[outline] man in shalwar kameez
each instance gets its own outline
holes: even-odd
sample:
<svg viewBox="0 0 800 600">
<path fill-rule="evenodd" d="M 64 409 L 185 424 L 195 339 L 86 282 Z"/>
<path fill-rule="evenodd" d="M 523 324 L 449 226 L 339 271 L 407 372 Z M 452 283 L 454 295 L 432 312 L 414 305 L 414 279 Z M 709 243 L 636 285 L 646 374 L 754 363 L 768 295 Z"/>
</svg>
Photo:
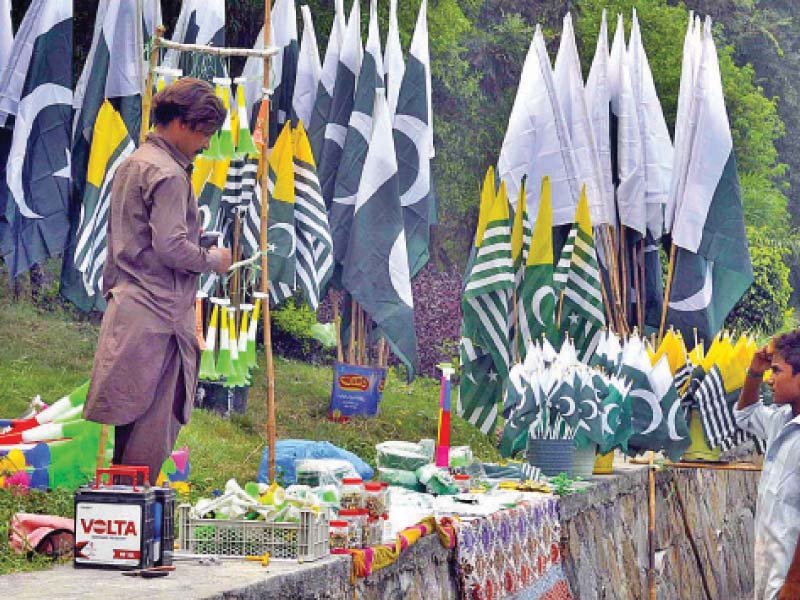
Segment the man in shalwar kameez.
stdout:
<svg viewBox="0 0 800 600">
<path fill-rule="evenodd" d="M 201 224 L 191 181 L 192 159 L 207 147 L 210 137 L 224 124 L 225 108 L 208 83 L 186 77 L 167 87 L 153 97 L 154 133 L 118 168 L 113 181 L 107 239 L 107 257 L 103 274 L 103 291 L 108 305 L 102 323 L 84 416 L 90 420 L 115 426 L 114 464 L 149 466 L 150 484 L 156 483 L 163 461 L 170 455 L 181 426 L 189 422 L 197 381 L 199 350 L 195 334 L 194 306 L 199 273 L 214 271 L 222 274 L 230 267 L 230 250 L 222 248 L 205 248 L 200 246 Z"/>
</svg>

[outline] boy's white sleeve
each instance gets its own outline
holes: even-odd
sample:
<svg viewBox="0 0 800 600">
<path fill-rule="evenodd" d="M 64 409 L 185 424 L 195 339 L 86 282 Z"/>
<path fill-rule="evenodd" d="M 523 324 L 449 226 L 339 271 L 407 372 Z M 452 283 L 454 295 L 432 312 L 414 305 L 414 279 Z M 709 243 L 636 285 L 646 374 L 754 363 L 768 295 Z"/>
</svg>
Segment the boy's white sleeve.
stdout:
<svg viewBox="0 0 800 600">
<path fill-rule="evenodd" d="M 767 440 L 771 421 L 775 415 L 775 411 L 774 407 L 764 405 L 763 402 L 759 401 L 740 410 L 734 406 L 734 417 L 738 426 L 745 431 L 750 433 L 763 440 Z"/>
</svg>

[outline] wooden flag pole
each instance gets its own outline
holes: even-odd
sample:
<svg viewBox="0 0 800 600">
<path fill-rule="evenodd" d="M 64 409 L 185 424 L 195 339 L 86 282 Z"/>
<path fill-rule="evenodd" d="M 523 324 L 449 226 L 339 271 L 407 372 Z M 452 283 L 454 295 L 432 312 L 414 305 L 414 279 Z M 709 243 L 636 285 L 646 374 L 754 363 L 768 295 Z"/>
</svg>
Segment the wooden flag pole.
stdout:
<svg viewBox="0 0 800 600">
<path fill-rule="evenodd" d="M 261 193 L 260 236 L 261 266 L 262 270 L 261 281 L 261 292 L 266 294 L 262 310 L 267 386 L 267 415 L 266 430 L 269 454 L 268 469 L 269 482 L 275 482 L 275 457 L 276 435 L 274 366 L 271 339 L 271 320 L 268 291 L 268 277 L 269 273 L 267 252 L 268 244 L 268 224 L 269 202 L 268 177 L 269 121 L 270 99 L 268 92 L 270 85 L 270 58 L 264 55 L 263 62 L 263 91 L 265 95 L 262 101 L 267 109 L 258 111 L 265 116 L 262 125 L 263 144 L 261 148 L 261 158 L 262 170 L 260 183 Z M 271 0 L 265 0 L 264 9 L 264 31 L 263 44 L 265 49 L 270 46 L 271 14 Z"/>
<path fill-rule="evenodd" d="M 350 337 L 348 351 L 348 363 L 352 365 L 355 364 L 356 357 L 355 354 L 356 312 L 357 305 L 355 299 L 351 297 L 350 333 Z"/>
<path fill-rule="evenodd" d="M 653 461 L 653 456 L 651 453 L 648 471 L 649 504 L 648 521 L 648 550 L 649 558 L 647 578 L 648 582 L 649 600 L 656 600 L 656 578 L 655 555 L 655 521 L 656 517 L 655 492 L 655 476 L 656 466 Z"/>
<path fill-rule="evenodd" d="M 665 331 L 667 313 L 674 273 L 674 269 L 676 252 L 676 247 L 674 243 L 671 246 L 670 255 L 667 278 L 667 282 L 665 288 L 659 332 L 658 340 L 659 344 L 663 338 Z"/>
<path fill-rule="evenodd" d="M 329 295 L 332 305 L 337 347 L 337 360 L 341 363 L 344 361 L 343 356 L 343 352 L 341 336 L 341 325 L 339 311 L 339 292 L 335 290 L 331 289 Z"/>
</svg>

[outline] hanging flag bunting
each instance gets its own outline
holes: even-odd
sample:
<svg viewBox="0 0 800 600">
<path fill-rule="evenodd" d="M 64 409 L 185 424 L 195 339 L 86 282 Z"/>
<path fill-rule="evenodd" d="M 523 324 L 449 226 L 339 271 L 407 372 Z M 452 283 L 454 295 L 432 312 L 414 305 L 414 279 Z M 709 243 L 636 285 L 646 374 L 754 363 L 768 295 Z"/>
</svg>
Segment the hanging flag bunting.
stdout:
<svg viewBox="0 0 800 600">
<path fill-rule="evenodd" d="M 334 95 L 339 58 L 345 35 L 346 20 L 344 15 L 343 0 L 334 0 L 335 9 L 334 18 L 328 41 L 320 75 L 319 83 L 308 127 L 308 134 L 315 160 L 318 164 L 322 154 L 325 136 L 325 131 L 329 118 L 333 95 Z"/>
<path fill-rule="evenodd" d="M 310 121 L 322 71 L 312 17 L 310 9 L 307 5 L 302 5 L 301 10 L 303 21 L 303 35 L 297 62 L 296 78 L 294 88 L 292 101 L 293 119 L 301 121 L 307 127 Z"/>
<path fill-rule="evenodd" d="M 102 275 L 107 253 L 106 235 L 111 199 L 111 185 L 116 170 L 125 159 L 132 154 L 135 148 L 120 114 L 106 100 L 101 108 L 96 121 L 87 174 L 86 184 L 75 242 L 73 269 L 80 274 L 80 290 L 62 284 L 61 292 L 68 299 L 72 301 L 83 311 L 104 310 L 105 306 L 102 285 Z"/>
<path fill-rule="evenodd" d="M 372 0 L 370 4 L 370 16 L 366 51 L 363 57 L 353 104 L 338 170 L 335 174 L 335 185 L 332 202 L 330 206 L 330 223 L 333 240 L 335 261 L 342 266 L 347 255 L 355 205 L 373 128 L 376 99 L 376 90 L 383 87 L 382 59 L 377 18 L 377 1 Z M 337 87 L 337 96 L 340 89 L 346 89 Z"/>
<path fill-rule="evenodd" d="M 12 280 L 49 257 L 60 254 L 66 246 L 69 227 L 68 215 L 71 179 L 70 174 L 70 126 L 72 101 L 72 3 L 68 0 L 34 0 L 30 5 L 17 33 L 7 66 L 0 81 L 0 127 L 12 129 L 4 178 L 0 183 L 0 250 Z"/>
<path fill-rule="evenodd" d="M 741 196 L 716 49 L 711 31 L 711 22 L 708 18 L 704 25 L 702 55 L 695 85 L 695 102 L 693 119 L 697 124 L 689 146 L 691 150 L 679 196 L 672 231 L 672 240 L 677 248 L 667 315 L 667 321 L 682 332 L 684 339 L 692 339 L 695 328 L 700 339 L 710 340 L 721 328 L 725 318 L 753 281 L 753 271 L 747 244 Z"/>
<path fill-rule="evenodd" d="M 342 278 L 343 286 L 363 308 L 385 337 L 394 353 L 406 367 L 409 379 L 413 378 L 418 364 L 416 336 L 414 326 L 413 301 L 399 194 L 398 171 L 393 149 L 391 122 L 383 89 L 378 89 L 373 120 L 373 131 L 355 204 L 353 222 Z"/>
<path fill-rule="evenodd" d="M 409 264 L 413 278 L 429 260 L 430 227 L 436 220 L 436 208 L 432 183 L 431 161 L 432 153 L 432 115 L 429 101 L 430 89 L 430 60 L 428 44 L 427 11 L 427 0 L 422 0 L 413 38 L 399 93 L 394 120 L 394 142 L 398 160 L 401 195 L 409 256 Z"/>
</svg>

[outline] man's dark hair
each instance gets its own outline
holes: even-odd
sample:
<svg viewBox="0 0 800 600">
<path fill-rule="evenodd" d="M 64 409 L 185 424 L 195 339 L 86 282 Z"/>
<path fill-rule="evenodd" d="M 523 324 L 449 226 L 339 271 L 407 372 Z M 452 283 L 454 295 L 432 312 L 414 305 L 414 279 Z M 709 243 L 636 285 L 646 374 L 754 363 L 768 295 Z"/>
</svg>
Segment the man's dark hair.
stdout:
<svg viewBox="0 0 800 600">
<path fill-rule="evenodd" d="M 784 361 L 792 367 L 794 374 L 800 373 L 800 328 L 799 329 L 783 334 L 775 338 L 774 345 L 774 352 L 779 355 Z"/>
<path fill-rule="evenodd" d="M 225 122 L 226 111 L 222 101 L 214 92 L 213 88 L 208 82 L 193 78 L 182 78 L 161 90 L 152 99 L 154 124 L 164 126 L 177 119 L 189 125 L 191 129 L 205 133 L 211 134 L 218 130 Z"/>
</svg>

